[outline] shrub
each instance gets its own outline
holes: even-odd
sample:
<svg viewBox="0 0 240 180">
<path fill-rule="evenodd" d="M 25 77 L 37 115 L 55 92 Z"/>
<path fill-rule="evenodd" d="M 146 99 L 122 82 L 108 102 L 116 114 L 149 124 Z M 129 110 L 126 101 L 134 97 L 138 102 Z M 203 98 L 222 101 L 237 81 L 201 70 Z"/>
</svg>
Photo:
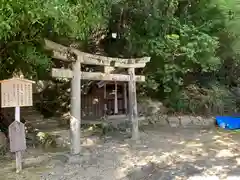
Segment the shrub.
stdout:
<svg viewBox="0 0 240 180">
<path fill-rule="evenodd" d="M 235 112 L 237 108 L 236 105 L 236 98 L 229 90 L 222 86 L 216 85 L 211 85 L 210 88 L 206 88 L 200 87 L 196 85 L 190 85 L 177 94 L 172 98 L 169 98 L 169 99 L 165 101 L 166 106 L 170 109 L 170 113 L 173 112 L 187 113 L 203 115 L 221 115 Z"/>
</svg>

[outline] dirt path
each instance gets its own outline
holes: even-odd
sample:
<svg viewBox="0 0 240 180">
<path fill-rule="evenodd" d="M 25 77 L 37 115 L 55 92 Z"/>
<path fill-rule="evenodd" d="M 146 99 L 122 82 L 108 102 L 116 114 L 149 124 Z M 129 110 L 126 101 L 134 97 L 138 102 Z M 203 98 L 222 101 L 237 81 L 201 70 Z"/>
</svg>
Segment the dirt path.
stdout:
<svg viewBox="0 0 240 180">
<path fill-rule="evenodd" d="M 115 136 L 102 139 L 96 143 L 90 140 L 82 149 L 82 156 L 71 157 L 65 152 L 49 152 L 47 153 L 30 151 L 26 156 L 26 166 L 23 173 L 17 176 L 12 172 L 13 168 L 12 164 L 7 161 L 1 162 L 0 170 L 0 174 L 4 174 L 4 178 L 1 177 L 2 180 L 6 179 L 43 180 L 186 180 L 195 180 L 209 178 L 212 180 L 217 179 L 240 179 L 240 133 L 221 132 L 214 130 L 159 128 L 154 129 L 150 128 L 141 133 L 141 141 L 137 144 L 128 139 L 120 138 L 116 138 L 121 136 Z"/>
</svg>

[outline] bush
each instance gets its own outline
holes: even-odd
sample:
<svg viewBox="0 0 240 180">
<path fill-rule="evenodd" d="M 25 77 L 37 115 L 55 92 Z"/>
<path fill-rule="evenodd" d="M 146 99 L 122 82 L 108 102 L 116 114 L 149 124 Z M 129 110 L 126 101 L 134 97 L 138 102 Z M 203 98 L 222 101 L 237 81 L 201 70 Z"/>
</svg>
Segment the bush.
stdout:
<svg viewBox="0 0 240 180">
<path fill-rule="evenodd" d="M 211 85 L 211 87 L 210 88 L 206 88 L 200 87 L 196 85 L 190 85 L 180 92 L 173 97 L 165 101 L 166 106 L 170 109 L 170 113 L 172 112 L 189 113 L 199 115 L 220 115 L 237 112 L 236 111 L 237 107 L 236 106 L 236 98 L 229 90 L 224 87 L 217 85 Z"/>
<path fill-rule="evenodd" d="M 42 132 L 38 132 L 37 136 L 40 144 L 44 147 L 47 148 L 52 147 L 56 147 L 56 136 L 48 134 L 49 133 Z"/>
</svg>

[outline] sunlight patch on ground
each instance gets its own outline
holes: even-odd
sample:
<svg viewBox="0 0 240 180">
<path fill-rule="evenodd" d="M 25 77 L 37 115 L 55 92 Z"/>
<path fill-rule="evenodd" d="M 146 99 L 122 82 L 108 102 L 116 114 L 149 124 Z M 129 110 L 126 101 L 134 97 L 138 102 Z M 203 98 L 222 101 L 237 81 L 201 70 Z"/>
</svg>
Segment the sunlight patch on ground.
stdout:
<svg viewBox="0 0 240 180">
<path fill-rule="evenodd" d="M 213 131 L 202 134 L 198 130 L 176 129 L 167 131 L 166 129 L 158 129 L 157 131 L 145 133 L 141 133 L 141 143 L 135 143 L 127 139 L 122 140 L 111 138 L 103 140 L 93 137 L 83 141 L 82 155 L 74 158 L 77 159 L 73 162 L 66 162 L 58 164 L 47 173 L 46 178 L 40 180 L 55 179 L 61 179 L 74 180 L 78 179 L 85 180 L 140 180 L 133 177 L 142 177 L 147 180 L 166 179 L 183 180 L 231 180 L 240 179 L 236 173 L 240 172 L 240 160 L 239 137 L 234 141 L 228 134 L 224 133 L 220 136 L 219 133 Z M 30 162 L 36 159 L 37 165 L 39 161 L 37 157 L 44 155 L 48 158 L 48 154 L 42 154 L 36 156 L 28 157 L 28 164 L 35 164 Z M 27 167 L 24 171 L 34 174 L 34 168 Z M 52 164 L 54 160 L 53 157 L 48 160 Z M 27 177 L 23 180 L 35 180 Z M 3 172 L 0 168 L 0 174 Z M 43 167 L 51 167 L 47 165 Z M 35 172 L 36 177 L 38 172 Z"/>
<path fill-rule="evenodd" d="M 231 177 L 227 177 L 226 180 L 239 180 L 240 178 L 239 176 L 229 176 Z"/>
<path fill-rule="evenodd" d="M 187 142 L 186 147 L 202 147 L 204 145 L 202 143 L 192 142 L 188 143 Z"/>
<path fill-rule="evenodd" d="M 240 158 L 236 158 L 237 165 L 240 165 Z"/>
<path fill-rule="evenodd" d="M 220 179 L 216 176 L 205 176 L 207 177 L 201 176 L 194 176 L 187 179 L 188 180 L 218 180 Z"/>
<path fill-rule="evenodd" d="M 224 150 L 220 150 L 216 155 L 217 158 L 224 157 L 233 157 L 236 155 L 234 154 L 228 149 L 222 149 Z"/>
</svg>

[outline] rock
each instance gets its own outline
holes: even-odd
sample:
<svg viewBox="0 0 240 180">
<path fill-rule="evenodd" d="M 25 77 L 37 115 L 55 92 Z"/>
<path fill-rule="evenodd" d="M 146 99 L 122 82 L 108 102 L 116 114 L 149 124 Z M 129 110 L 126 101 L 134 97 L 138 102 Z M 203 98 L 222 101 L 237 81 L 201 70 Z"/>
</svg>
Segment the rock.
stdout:
<svg viewBox="0 0 240 180">
<path fill-rule="evenodd" d="M 187 127 L 191 125 L 192 124 L 192 120 L 190 116 L 186 115 L 187 116 L 181 116 L 180 118 L 180 122 L 183 127 Z"/>
<path fill-rule="evenodd" d="M 168 116 L 166 115 L 162 115 L 158 117 L 157 121 L 155 121 L 156 124 L 162 126 L 167 126 L 168 125 L 168 121 L 167 120 Z"/>
<path fill-rule="evenodd" d="M 163 114 L 153 114 L 153 115 L 146 117 L 141 124 L 141 125 L 156 124 L 162 126 L 166 126 L 170 125 L 172 127 L 181 127 L 179 126 L 186 127 L 203 127 L 214 126 L 215 124 L 215 119 L 213 118 L 209 118 L 198 116 L 185 115 L 179 116 L 170 116 Z"/>
<path fill-rule="evenodd" d="M 60 121 L 59 120 L 60 125 L 64 126 L 69 125 L 70 121 L 70 117 L 71 117 L 69 112 L 64 114 L 63 114 Z"/>
<path fill-rule="evenodd" d="M 156 101 L 149 99 L 142 99 L 141 102 L 138 103 L 138 114 L 141 115 L 148 117 L 151 116 L 149 117 L 153 116 L 157 116 L 158 118 L 158 115 L 163 114 L 166 112 L 166 107 L 163 106 L 162 102 L 158 101 Z"/>
<path fill-rule="evenodd" d="M 203 122 L 203 126 L 215 126 L 215 118 L 213 117 L 209 117 L 211 118 L 204 118 L 202 124 Z"/>
<path fill-rule="evenodd" d="M 88 137 L 84 138 L 81 144 L 84 146 L 91 146 L 96 145 L 99 141 L 100 143 L 100 141 L 99 137 L 95 136 L 91 136 L 93 137 Z"/>
<path fill-rule="evenodd" d="M 0 155 L 6 154 L 5 153 L 7 149 L 7 139 L 4 133 L 2 132 L 0 132 Z"/>
<path fill-rule="evenodd" d="M 200 126 L 204 127 L 208 126 L 212 126 L 216 123 L 215 122 L 214 118 L 207 118 L 199 116 L 190 116 L 191 122 L 192 120 L 192 125 L 196 126 Z"/>
<path fill-rule="evenodd" d="M 50 133 L 57 138 L 55 138 L 56 144 L 56 146 L 59 147 L 69 147 L 70 143 L 70 135 L 69 130 L 59 130 L 61 131 L 57 131 Z"/>
<path fill-rule="evenodd" d="M 117 129 L 120 131 L 127 131 L 125 130 L 130 129 L 131 131 L 132 126 L 132 122 L 128 121 L 124 121 L 122 122 L 117 125 Z"/>
<path fill-rule="evenodd" d="M 27 133 L 26 136 L 26 140 L 27 146 L 36 146 L 39 142 L 37 136 L 36 138 L 36 133 Z"/>
<path fill-rule="evenodd" d="M 180 125 L 180 119 L 178 117 L 174 116 L 170 116 L 169 118 L 168 116 L 168 121 L 170 126 L 173 127 L 179 127 Z"/>
<path fill-rule="evenodd" d="M 70 142 L 69 135 L 64 137 L 62 136 L 58 136 L 56 139 L 56 146 L 59 147 L 69 147 L 70 146 Z"/>
<path fill-rule="evenodd" d="M 150 119 L 146 118 L 143 120 L 139 121 L 139 126 L 146 126 L 150 124 L 150 122 L 151 124 Z"/>
<path fill-rule="evenodd" d="M 194 125 L 199 126 L 203 125 L 203 118 L 199 116 L 198 115 L 195 119 L 194 123 L 193 121 Z"/>
</svg>

